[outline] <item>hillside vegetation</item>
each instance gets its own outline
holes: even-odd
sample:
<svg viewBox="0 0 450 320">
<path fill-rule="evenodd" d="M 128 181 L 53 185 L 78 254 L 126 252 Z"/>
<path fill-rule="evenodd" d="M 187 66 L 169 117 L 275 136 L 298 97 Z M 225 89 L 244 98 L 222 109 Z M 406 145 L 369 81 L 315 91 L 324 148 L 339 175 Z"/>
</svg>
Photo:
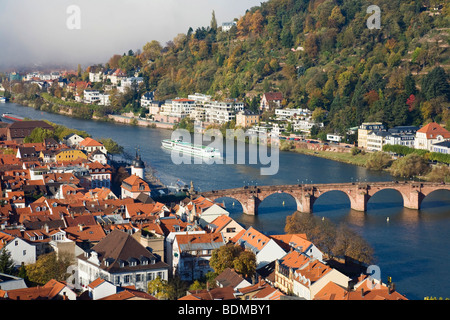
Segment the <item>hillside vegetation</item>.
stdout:
<svg viewBox="0 0 450 320">
<path fill-rule="evenodd" d="M 146 83 L 146 90 L 156 90 L 157 98 L 162 99 L 186 96 L 194 92 L 207 93 L 218 99 L 230 97 L 246 101 L 248 108 L 255 108 L 259 102 L 258 95 L 271 90 L 281 91 L 285 97 L 284 106 L 308 108 L 312 110 L 319 108 L 329 112 L 325 122 L 325 131 L 342 132 L 365 121 L 382 121 L 390 127 L 398 125 L 420 125 L 432 120 L 448 125 L 450 93 L 449 84 L 449 32 L 450 8 L 447 2 L 410 0 L 348 1 L 322 0 L 311 1 L 301 0 L 271 0 L 249 10 L 237 20 L 237 25 L 228 32 L 221 32 L 213 13 L 210 26 L 199 28 L 177 36 L 163 47 L 157 41 L 152 41 L 143 46 L 142 51 L 131 55 L 113 56 L 108 63 L 109 67 L 123 67 L 130 71 L 139 66 Z M 371 14 L 366 12 L 368 5 L 378 5 L 381 10 L 381 29 L 369 29 L 365 23 Z"/>
<path fill-rule="evenodd" d="M 137 74 L 145 79 L 141 87 L 121 93 L 112 89 L 110 106 L 78 106 L 72 109 L 72 115 L 84 118 L 103 118 L 112 113 L 133 112 L 141 115 L 147 111 L 139 105 L 140 96 L 147 91 L 155 91 L 156 99 L 161 100 L 201 93 L 212 95 L 216 99 L 234 98 L 243 101 L 248 109 L 257 110 L 262 92 L 279 91 L 283 93 L 283 106 L 290 108 L 308 108 L 315 111 L 325 125 L 321 132 L 342 134 L 365 121 L 379 121 L 390 127 L 402 125 L 422 125 L 434 120 L 450 129 L 449 107 L 450 103 L 449 64 L 450 2 L 434 0 L 378 0 L 374 1 L 348 0 L 270 0 L 248 10 L 236 19 L 236 26 L 227 32 L 222 32 L 213 12 L 210 25 L 178 34 L 174 39 L 163 45 L 154 40 L 144 44 L 141 50 L 113 54 L 109 60 L 82 71 L 79 66 L 78 75 L 70 77 L 70 81 L 89 80 L 89 71 L 99 67 L 110 69 L 120 68 L 130 76 Z M 35 108 L 49 110 L 65 108 L 72 104 L 73 95 L 62 98 L 61 88 L 51 88 L 52 97 L 44 96 L 40 100 L 37 92 L 25 91 L 16 97 L 17 101 L 27 102 Z M 380 8 L 381 29 L 369 29 L 366 22 L 373 14 L 366 9 L 374 4 Z M 95 83 L 94 88 L 102 90 L 102 83 Z"/>
</svg>

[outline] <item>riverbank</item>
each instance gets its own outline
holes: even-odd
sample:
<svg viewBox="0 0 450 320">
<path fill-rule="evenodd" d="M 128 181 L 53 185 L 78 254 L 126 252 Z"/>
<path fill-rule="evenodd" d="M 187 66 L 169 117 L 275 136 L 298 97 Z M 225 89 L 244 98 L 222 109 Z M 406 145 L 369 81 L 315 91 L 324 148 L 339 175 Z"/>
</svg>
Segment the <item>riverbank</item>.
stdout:
<svg viewBox="0 0 450 320">
<path fill-rule="evenodd" d="M 291 150 L 290 151 L 302 154 L 319 157 L 331 160 L 345 163 L 360 166 L 365 168 L 367 160 L 369 156 L 368 152 L 364 154 L 360 153 L 354 155 L 350 152 L 338 152 L 334 151 L 318 150 L 303 148 L 299 146 L 296 146 L 295 149 Z"/>
</svg>

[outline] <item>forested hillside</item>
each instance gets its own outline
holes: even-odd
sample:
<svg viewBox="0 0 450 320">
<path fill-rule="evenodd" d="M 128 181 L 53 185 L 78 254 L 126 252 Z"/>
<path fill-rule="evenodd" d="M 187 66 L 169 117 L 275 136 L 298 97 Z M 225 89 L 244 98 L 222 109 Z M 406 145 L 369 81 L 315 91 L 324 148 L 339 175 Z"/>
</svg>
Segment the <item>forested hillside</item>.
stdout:
<svg viewBox="0 0 450 320">
<path fill-rule="evenodd" d="M 378 0 L 374 1 L 340 0 L 271 0 L 250 9 L 237 20 L 237 25 L 227 32 L 222 31 L 212 12 L 211 25 L 181 33 L 164 45 L 154 41 L 145 44 L 140 51 L 111 57 L 106 66 L 112 68 L 123 68 L 130 72 L 139 67 L 146 84 L 146 90 L 154 90 L 158 99 L 182 97 L 196 92 L 210 94 L 218 99 L 231 97 L 246 101 L 248 108 L 255 108 L 259 101 L 259 95 L 270 90 L 281 91 L 285 97 L 284 106 L 291 108 L 306 107 L 312 110 L 319 108 L 329 112 L 325 122 L 327 131 L 342 132 L 365 121 L 382 121 L 390 127 L 398 125 L 421 125 L 432 119 L 450 127 L 449 104 L 450 100 L 449 77 L 449 60 L 450 2 L 429 0 Z M 370 5 L 377 5 L 381 10 L 381 29 L 368 29 L 366 22 L 371 13 L 365 12 Z"/>
</svg>

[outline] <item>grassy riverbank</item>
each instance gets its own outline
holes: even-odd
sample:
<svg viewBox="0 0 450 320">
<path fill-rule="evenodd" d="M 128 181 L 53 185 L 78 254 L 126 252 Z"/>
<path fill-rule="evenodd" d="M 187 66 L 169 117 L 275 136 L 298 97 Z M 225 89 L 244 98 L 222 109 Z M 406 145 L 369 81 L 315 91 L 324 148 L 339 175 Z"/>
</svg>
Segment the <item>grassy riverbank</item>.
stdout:
<svg viewBox="0 0 450 320">
<path fill-rule="evenodd" d="M 364 154 L 360 153 L 353 156 L 351 152 L 339 152 L 329 151 L 315 150 L 300 148 L 295 148 L 288 151 L 319 157 L 324 158 L 335 161 L 342 162 L 354 165 L 365 167 L 369 154 Z"/>
</svg>

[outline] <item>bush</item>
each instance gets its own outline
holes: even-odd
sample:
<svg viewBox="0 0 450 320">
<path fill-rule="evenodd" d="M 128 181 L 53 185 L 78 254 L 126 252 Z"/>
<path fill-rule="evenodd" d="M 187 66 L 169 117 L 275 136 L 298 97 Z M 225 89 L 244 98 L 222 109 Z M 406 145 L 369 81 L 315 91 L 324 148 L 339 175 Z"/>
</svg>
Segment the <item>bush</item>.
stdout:
<svg viewBox="0 0 450 320">
<path fill-rule="evenodd" d="M 425 158 L 415 153 L 413 153 L 398 159 L 393 162 L 391 166 L 391 174 L 400 177 L 409 178 L 426 174 L 430 170 L 427 162 Z"/>
<path fill-rule="evenodd" d="M 379 151 L 371 154 L 370 155 L 366 163 L 366 168 L 374 170 L 382 170 L 389 167 L 390 166 L 392 162 L 392 158 L 388 154 L 384 152 Z"/>
</svg>

